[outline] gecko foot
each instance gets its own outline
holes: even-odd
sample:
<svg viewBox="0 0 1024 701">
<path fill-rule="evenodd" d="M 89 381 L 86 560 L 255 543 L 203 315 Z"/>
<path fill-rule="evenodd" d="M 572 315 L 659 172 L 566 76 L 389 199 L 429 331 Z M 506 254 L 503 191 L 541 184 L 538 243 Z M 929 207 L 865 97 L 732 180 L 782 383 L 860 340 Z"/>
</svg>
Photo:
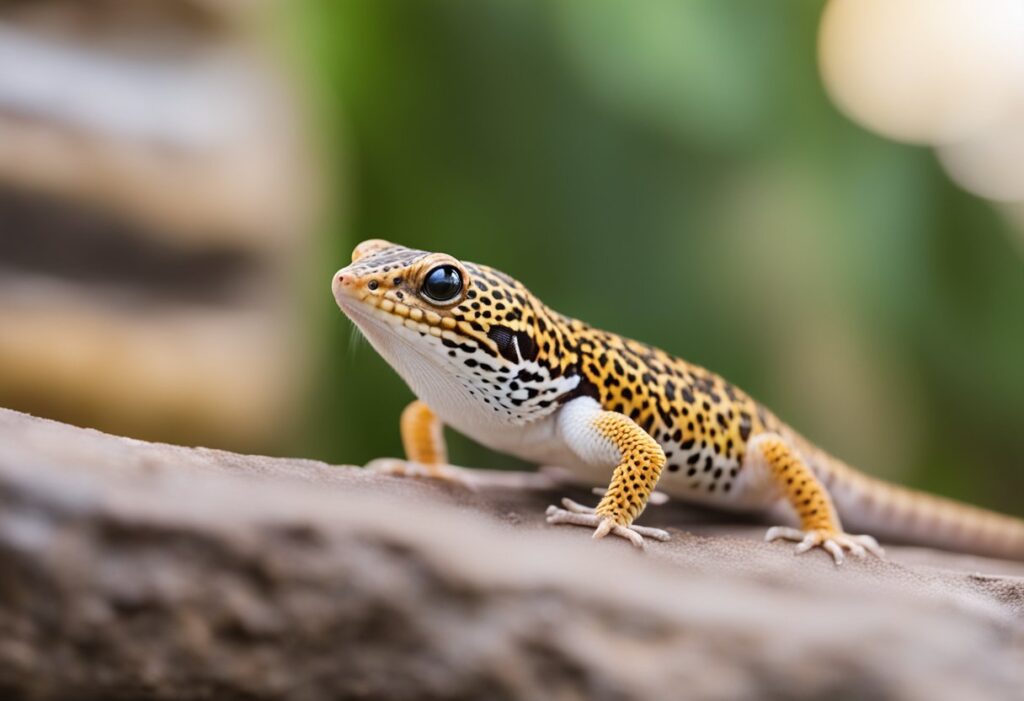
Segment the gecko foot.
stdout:
<svg viewBox="0 0 1024 701">
<path fill-rule="evenodd" d="M 471 473 L 467 469 L 451 465 L 439 464 L 426 464 L 394 458 L 378 458 L 366 464 L 365 469 L 381 474 L 404 477 L 428 478 L 458 485 L 471 490 L 475 490 L 476 486 L 472 481 Z"/>
<path fill-rule="evenodd" d="M 802 554 L 815 547 L 821 547 L 831 555 L 836 565 L 841 565 L 844 561 L 844 548 L 858 558 L 862 558 L 869 552 L 881 559 L 885 558 L 884 550 L 873 537 L 866 535 L 850 535 L 840 531 L 821 529 L 806 531 L 795 528 L 777 526 L 769 529 L 764 537 L 767 542 L 782 539 L 798 542 L 794 553 Z"/>
<path fill-rule="evenodd" d="M 562 499 L 563 508 L 549 506 L 546 512 L 546 519 L 548 524 L 569 524 L 595 528 L 593 536 L 597 540 L 609 534 L 624 538 L 630 541 L 633 546 L 643 549 L 645 545 L 644 537 L 648 537 L 661 541 L 666 541 L 671 537 L 665 530 L 635 525 L 624 526 L 615 523 L 612 519 L 596 514 L 593 508 L 582 505 L 569 499 Z"/>
</svg>

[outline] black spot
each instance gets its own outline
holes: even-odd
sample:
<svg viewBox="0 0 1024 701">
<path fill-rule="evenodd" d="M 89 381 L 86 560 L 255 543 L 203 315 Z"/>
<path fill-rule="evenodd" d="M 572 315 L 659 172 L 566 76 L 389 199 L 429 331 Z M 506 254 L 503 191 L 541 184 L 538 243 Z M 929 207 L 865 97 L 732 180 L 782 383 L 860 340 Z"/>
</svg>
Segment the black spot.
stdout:
<svg viewBox="0 0 1024 701">
<path fill-rule="evenodd" d="M 600 401 L 600 393 L 596 385 L 583 375 L 578 375 L 578 369 L 573 368 L 565 374 L 568 376 L 580 376 L 579 384 L 572 390 L 558 397 L 559 403 L 565 403 L 575 398 L 583 396 L 587 396 Z M 538 377 L 538 381 L 544 378 Z"/>
<path fill-rule="evenodd" d="M 671 414 L 669 410 L 664 409 L 660 403 L 656 405 L 656 407 L 663 422 L 666 426 L 671 426 L 673 422 Z"/>
<path fill-rule="evenodd" d="M 679 470 L 680 466 L 677 464 L 671 464 L 667 466 L 667 467 L 670 472 L 675 472 Z"/>
<path fill-rule="evenodd" d="M 506 326 L 498 325 L 493 325 L 487 333 L 487 335 L 496 345 L 500 355 L 510 362 L 518 362 L 520 358 L 516 350 L 516 332 Z"/>
<path fill-rule="evenodd" d="M 741 412 L 740 417 L 740 425 L 739 430 L 741 438 L 745 441 L 749 438 L 751 431 L 751 418 L 749 414 L 745 412 Z"/>
</svg>

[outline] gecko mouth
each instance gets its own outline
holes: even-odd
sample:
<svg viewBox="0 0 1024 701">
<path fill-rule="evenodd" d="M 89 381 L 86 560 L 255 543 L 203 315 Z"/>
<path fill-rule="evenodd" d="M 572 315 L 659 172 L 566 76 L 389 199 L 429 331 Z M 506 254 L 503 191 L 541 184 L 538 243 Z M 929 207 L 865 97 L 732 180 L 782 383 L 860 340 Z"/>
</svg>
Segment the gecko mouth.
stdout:
<svg viewBox="0 0 1024 701">
<path fill-rule="evenodd" d="M 440 326 L 431 326 L 386 310 L 364 298 L 347 295 L 337 295 L 337 302 L 342 311 L 362 334 L 380 353 L 385 354 L 385 349 L 399 343 L 406 351 L 428 363 L 436 363 L 435 354 L 428 351 L 424 344 L 415 342 L 408 335 L 398 332 L 403 327 L 421 333 L 441 338 L 457 334 L 455 330 L 443 332 Z"/>
<path fill-rule="evenodd" d="M 333 287 L 336 301 L 341 309 L 350 317 L 355 314 L 371 320 L 381 321 L 389 326 L 400 326 L 440 338 L 445 330 L 456 333 L 457 323 L 454 319 L 443 317 L 432 311 L 426 311 L 381 297 L 352 291 L 339 283 L 337 275 Z"/>
</svg>

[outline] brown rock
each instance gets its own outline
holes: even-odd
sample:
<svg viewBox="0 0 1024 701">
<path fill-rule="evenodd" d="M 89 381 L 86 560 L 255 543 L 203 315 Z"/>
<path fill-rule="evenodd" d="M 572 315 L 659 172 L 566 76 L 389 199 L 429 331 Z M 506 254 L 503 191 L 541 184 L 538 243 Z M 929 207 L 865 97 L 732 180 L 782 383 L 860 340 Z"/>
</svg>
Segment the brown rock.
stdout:
<svg viewBox="0 0 1024 701">
<path fill-rule="evenodd" d="M 746 699 L 1024 699 L 1024 565 L 893 546 L 889 561 L 853 561 L 837 569 L 823 552 L 794 557 L 789 545 L 760 543 L 761 526 L 709 525 L 706 516 L 674 504 L 651 509 L 644 522 L 689 525 L 641 554 L 614 540 L 594 543 L 584 529 L 544 526 L 543 507 L 558 496 L 554 490 L 515 487 L 518 475 L 483 474 L 475 491 L 300 460 L 275 459 L 138 442 L 0 410 L 0 698 L 319 699 Z"/>
</svg>

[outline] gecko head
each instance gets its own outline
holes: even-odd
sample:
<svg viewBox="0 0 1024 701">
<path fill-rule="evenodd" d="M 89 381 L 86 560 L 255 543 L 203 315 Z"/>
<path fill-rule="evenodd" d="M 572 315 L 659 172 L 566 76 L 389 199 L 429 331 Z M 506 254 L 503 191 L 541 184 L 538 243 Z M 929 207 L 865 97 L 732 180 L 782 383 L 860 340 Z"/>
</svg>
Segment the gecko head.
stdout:
<svg viewBox="0 0 1024 701">
<path fill-rule="evenodd" d="M 492 268 L 459 260 L 445 253 L 416 250 L 375 238 L 359 244 L 353 252 L 351 263 L 334 274 L 332 288 L 339 307 L 356 324 L 371 344 L 423 399 L 439 411 L 445 402 L 483 403 L 489 413 L 505 413 L 513 419 L 525 417 L 530 403 L 536 400 L 548 408 L 565 383 L 553 381 L 542 389 L 529 384 L 547 380 L 557 373 L 542 357 L 550 349 L 550 321 L 545 322 L 542 307 L 521 283 Z"/>
<path fill-rule="evenodd" d="M 444 253 L 434 253 L 408 248 L 379 239 L 361 242 L 353 251 L 351 264 L 337 272 L 332 285 L 335 298 L 341 309 L 359 326 L 367 316 L 395 331 L 402 328 L 438 336 L 430 329 L 454 328 L 462 316 L 458 309 L 471 295 L 476 296 L 473 280 L 464 263 Z"/>
</svg>

